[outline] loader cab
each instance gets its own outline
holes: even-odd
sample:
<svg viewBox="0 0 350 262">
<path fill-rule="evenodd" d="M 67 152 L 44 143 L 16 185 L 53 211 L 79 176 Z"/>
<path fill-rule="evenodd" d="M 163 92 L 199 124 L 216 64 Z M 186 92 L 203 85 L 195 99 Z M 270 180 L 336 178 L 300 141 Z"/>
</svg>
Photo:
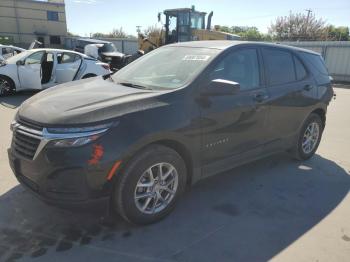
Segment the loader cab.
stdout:
<svg viewBox="0 0 350 262">
<path fill-rule="evenodd" d="M 192 29 L 205 29 L 205 19 L 206 13 L 204 12 L 195 11 L 194 6 L 190 8 L 170 9 L 163 11 L 166 18 L 165 25 L 165 44 L 170 44 L 170 43 L 190 41 L 192 40 Z"/>
</svg>

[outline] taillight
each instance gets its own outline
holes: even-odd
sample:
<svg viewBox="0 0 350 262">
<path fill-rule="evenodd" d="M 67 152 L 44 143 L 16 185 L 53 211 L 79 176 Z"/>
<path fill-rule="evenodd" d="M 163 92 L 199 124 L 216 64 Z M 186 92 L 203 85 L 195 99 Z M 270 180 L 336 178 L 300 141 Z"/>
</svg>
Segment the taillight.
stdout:
<svg viewBox="0 0 350 262">
<path fill-rule="evenodd" d="M 110 68 L 109 64 L 101 64 L 102 67 L 107 70 L 110 70 Z"/>
</svg>

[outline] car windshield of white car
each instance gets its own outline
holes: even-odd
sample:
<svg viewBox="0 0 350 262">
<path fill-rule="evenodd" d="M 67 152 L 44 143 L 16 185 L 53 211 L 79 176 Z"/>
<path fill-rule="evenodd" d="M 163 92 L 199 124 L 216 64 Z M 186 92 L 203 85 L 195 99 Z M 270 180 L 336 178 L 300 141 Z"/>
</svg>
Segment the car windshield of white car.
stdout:
<svg viewBox="0 0 350 262">
<path fill-rule="evenodd" d="M 18 54 L 14 56 L 8 58 L 7 61 L 9 63 L 15 63 L 20 60 L 24 60 L 26 57 L 33 53 L 33 51 L 25 51 L 23 52 Z"/>
</svg>

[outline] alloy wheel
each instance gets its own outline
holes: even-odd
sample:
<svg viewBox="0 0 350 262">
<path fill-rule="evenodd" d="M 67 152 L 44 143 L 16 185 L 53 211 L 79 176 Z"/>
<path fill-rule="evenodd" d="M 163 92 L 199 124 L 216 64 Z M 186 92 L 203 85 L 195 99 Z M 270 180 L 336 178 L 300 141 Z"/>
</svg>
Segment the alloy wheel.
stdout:
<svg viewBox="0 0 350 262">
<path fill-rule="evenodd" d="M 141 176 L 136 186 L 134 196 L 135 203 L 137 207 L 142 213 L 149 214 L 155 214 L 160 212 L 166 208 L 170 203 L 173 199 L 177 191 L 179 179 L 177 171 L 174 166 L 169 163 L 162 162 L 154 165 L 147 169 Z"/>
<path fill-rule="evenodd" d="M 311 122 L 307 127 L 304 133 L 302 141 L 302 149 L 305 154 L 308 154 L 312 152 L 315 148 L 318 142 L 319 137 L 320 133 L 320 128 L 318 123 L 316 122 Z"/>
</svg>

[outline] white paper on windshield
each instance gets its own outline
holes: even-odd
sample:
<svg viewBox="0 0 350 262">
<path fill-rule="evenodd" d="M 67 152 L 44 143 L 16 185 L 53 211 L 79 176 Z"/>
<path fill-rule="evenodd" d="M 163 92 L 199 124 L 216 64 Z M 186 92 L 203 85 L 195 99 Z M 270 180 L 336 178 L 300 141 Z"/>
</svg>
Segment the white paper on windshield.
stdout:
<svg viewBox="0 0 350 262">
<path fill-rule="evenodd" d="M 194 61 L 206 61 L 211 57 L 208 55 L 187 55 L 181 60 Z"/>
</svg>

